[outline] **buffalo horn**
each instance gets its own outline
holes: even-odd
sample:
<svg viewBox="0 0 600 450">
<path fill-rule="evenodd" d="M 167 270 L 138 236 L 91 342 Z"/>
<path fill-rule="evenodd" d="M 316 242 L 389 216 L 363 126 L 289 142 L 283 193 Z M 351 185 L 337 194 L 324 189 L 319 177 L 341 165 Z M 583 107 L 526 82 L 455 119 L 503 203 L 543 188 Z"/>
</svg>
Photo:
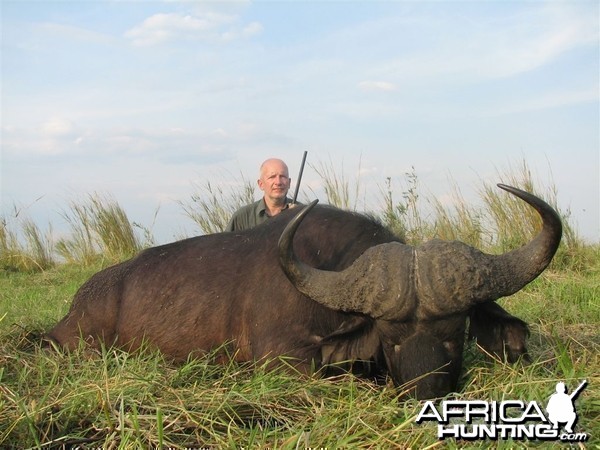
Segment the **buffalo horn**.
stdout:
<svg viewBox="0 0 600 450">
<path fill-rule="evenodd" d="M 432 318 L 465 311 L 478 302 L 493 301 L 501 297 L 513 294 L 540 275 L 550 262 L 558 247 L 562 234 L 562 225 L 559 217 L 552 207 L 538 197 L 516 188 L 500 184 L 498 186 L 521 199 L 536 209 L 542 219 L 542 229 L 534 239 L 522 247 L 501 255 L 490 255 L 457 241 L 452 242 L 435 239 L 415 248 L 394 242 L 375 246 L 368 249 L 348 268 L 340 272 L 325 271 L 310 267 L 298 259 L 293 250 L 293 237 L 302 220 L 315 205 L 316 201 L 308 205 L 287 225 L 279 240 L 280 263 L 287 276 L 298 290 L 312 299 L 333 309 L 360 312 L 375 318 L 394 320 L 404 320 L 413 313 L 422 318 Z"/>
<path fill-rule="evenodd" d="M 298 259 L 293 249 L 293 238 L 298 226 L 319 200 L 315 200 L 308 205 L 290 221 L 283 232 L 278 242 L 281 267 L 294 286 L 306 296 L 332 309 L 365 313 L 372 317 L 392 320 L 407 314 L 415 303 L 408 300 L 414 298 L 413 288 L 414 284 L 411 280 L 410 269 L 414 252 L 411 247 L 398 243 L 381 244 L 368 249 L 346 269 L 340 272 L 321 270 L 309 266 Z M 402 283 L 398 280 L 397 273 L 404 270 L 407 275 L 403 276 L 406 282 Z M 406 306 L 401 308 L 401 302 Z"/>
</svg>

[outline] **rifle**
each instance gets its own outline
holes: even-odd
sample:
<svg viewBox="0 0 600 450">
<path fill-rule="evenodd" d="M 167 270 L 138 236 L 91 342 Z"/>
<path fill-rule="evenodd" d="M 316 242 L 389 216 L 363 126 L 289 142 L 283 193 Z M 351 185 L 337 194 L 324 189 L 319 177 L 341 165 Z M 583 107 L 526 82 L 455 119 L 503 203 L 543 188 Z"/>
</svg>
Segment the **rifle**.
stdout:
<svg viewBox="0 0 600 450">
<path fill-rule="evenodd" d="M 587 380 L 583 380 L 579 386 L 569 395 L 570 399 L 572 400 L 579 395 L 579 394 L 587 384 L 588 383 Z"/>
<path fill-rule="evenodd" d="M 296 186 L 293 198 L 291 204 L 296 204 L 299 191 L 299 189 L 302 177 L 306 159 L 308 151 L 304 151 L 300 169 Z"/>
</svg>

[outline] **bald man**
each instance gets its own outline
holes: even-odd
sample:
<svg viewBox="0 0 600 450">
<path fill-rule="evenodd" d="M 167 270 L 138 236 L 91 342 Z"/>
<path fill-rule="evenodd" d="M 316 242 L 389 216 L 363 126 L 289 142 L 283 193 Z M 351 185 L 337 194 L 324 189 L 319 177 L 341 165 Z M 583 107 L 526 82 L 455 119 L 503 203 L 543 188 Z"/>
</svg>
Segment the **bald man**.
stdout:
<svg viewBox="0 0 600 450">
<path fill-rule="evenodd" d="M 257 181 L 259 187 L 264 193 L 263 197 L 258 201 L 242 207 L 234 213 L 229 223 L 224 231 L 237 231 L 251 228 L 264 222 L 288 208 L 292 200 L 286 196 L 290 187 L 289 171 L 286 163 L 279 159 L 271 158 L 263 162 L 260 168 L 260 175 Z"/>
</svg>

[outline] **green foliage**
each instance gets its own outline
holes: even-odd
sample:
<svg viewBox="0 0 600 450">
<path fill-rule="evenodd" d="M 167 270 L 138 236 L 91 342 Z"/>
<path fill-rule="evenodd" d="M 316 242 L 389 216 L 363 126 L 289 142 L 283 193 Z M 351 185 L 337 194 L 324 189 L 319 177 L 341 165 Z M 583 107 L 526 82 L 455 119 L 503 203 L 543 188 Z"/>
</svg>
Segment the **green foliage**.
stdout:
<svg viewBox="0 0 600 450">
<path fill-rule="evenodd" d="M 457 184 L 452 183 L 449 206 L 444 205 L 439 199 L 433 198 L 430 200 L 433 206 L 435 213 L 434 236 L 440 239 L 447 240 L 458 240 L 477 248 L 481 249 L 487 246 L 484 229 L 482 223 L 482 216 L 486 213 L 469 205 L 465 200 Z"/>
<path fill-rule="evenodd" d="M 56 251 L 67 262 L 88 265 L 92 264 L 97 260 L 103 258 L 111 262 L 115 262 L 132 257 L 143 248 L 154 243 L 148 230 L 131 222 L 122 207 L 112 197 L 104 197 L 98 194 L 88 195 L 87 201 L 83 203 L 71 202 L 69 212 L 64 212 L 63 216 L 71 228 L 71 236 L 59 240 L 56 245 Z M 145 242 L 138 237 L 135 231 L 136 226 L 144 231 L 146 238 Z"/>
<path fill-rule="evenodd" d="M 23 219 L 0 220 L 0 270 L 0 285 L 0 448 L 25 448 L 96 447 L 129 449 L 169 447 L 256 448 L 435 448 L 462 448 L 465 442 L 437 441 L 435 426 L 413 423 L 422 403 L 400 400 L 403 389 L 346 376 L 322 380 L 299 374 L 283 359 L 283 368 L 274 370 L 266 360 L 253 365 L 235 363 L 217 364 L 217 352 L 175 365 L 149 347 L 133 355 L 112 348 L 96 352 L 83 346 L 71 353 L 42 348 L 39 337 L 66 313 L 76 290 L 92 274 L 111 261 L 128 257 L 152 241 L 149 230 L 132 223 L 114 200 L 93 195 L 83 203 L 74 201 L 63 215 L 71 227 L 71 234 L 52 247 L 52 239 Z M 551 268 L 520 292 L 500 301 L 506 309 L 530 323 L 532 331 L 528 347 L 534 363 L 511 365 L 485 359 L 471 342 L 466 351 L 458 397 L 471 400 L 510 399 L 546 401 L 558 380 L 573 386 L 585 378 L 590 383 L 578 400 L 579 428 L 593 437 L 590 446 L 596 445 L 600 430 L 600 344 L 597 331 L 600 320 L 600 245 L 584 245 L 569 224 L 569 213 L 560 212 L 565 223 L 565 238 Z M 380 220 L 414 245 L 434 237 L 460 240 L 488 251 L 507 251 L 531 239 L 540 223 L 531 208 L 494 186 L 483 185 L 480 206 L 469 205 L 455 185 L 444 200 L 425 197 L 414 168 L 401 180 L 387 179 L 381 193 L 385 205 Z M 254 186 L 243 179 L 242 187 L 216 188 L 209 183 L 199 186 L 190 203 L 181 205 L 203 232 L 221 231 L 237 207 L 253 200 Z M 353 183 L 322 164 L 320 174 L 331 182 L 326 194 L 329 201 L 352 210 L 358 205 L 359 181 Z M 503 175 L 501 181 L 532 191 L 556 206 L 556 189 L 541 190 L 534 182 L 525 163 L 513 176 Z M 469 448 L 510 447 L 561 448 L 559 442 L 469 442 Z M 52 248 L 68 263 L 52 266 Z M 136 236 L 136 228 L 144 230 L 145 242 Z"/>
<path fill-rule="evenodd" d="M 384 208 L 382 215 L 382 220 L 383 224 L 408 243 L 415 244 L 424 241 L 428 235 L 431 235 L 431 225 L 426 222 L 421 211 L 420 193 L 418 178 L 414 167 L 412 167 L 410 172 L 405 173 L 406 188 L 401 193 L 401 200 L 397 201 L 395 199 L 392 178 L 388 177 L 385 184 L 385 189 L 380 189 L 380 193 L 383 198 Z"/>
<path fill-rule="evenodd" d="M 67 310 L 74 291 L 98 267 L 84 269 L 74 265 L 62 265 L 41 273 L 0 273 L 0 311 L 8 311 L 0 320 L 0 448 L 55 448 L 76 446 L 131 449 L 200 447 L 225 448 L 432 448 L 440 446 L 434 425 L 413 423 L 423 403 L 412 400 L 401 400 L 402 388 L 394 388 L 389 381 L 383 385 L 345 375 L 326 380 L 299 374 L 283 359 L 281 369 L 273 369 L 267 360 L 255 364 L 217 363 L 219 354 L 228 351 L 226 347 L 176 365 L 148 347 L 132 355 L 113 348 L 94 352 L 83 346 L 70 353 L 40 347 L 39 334 L 57 321 Z M 505 308 L 530 322 L 532 334 L 528 346 L 534 363 L 511 365 L 485 359 L 472 342 L 466 349 L 464 369 L 456 398 L 475 400 L 535 400 L 544 405 L 558 380 L 572 387 L 585 378 L 590 383 L 576 402 L 580 418 L 576 429 L 589 433 L 592 448 L 600 431 L 600 347 L 597 330 L 600 319 L 598 304 L 600 259 L 596 258 L 590 268 L 575 277 L 565 273 L 548 272 L 526 289 L 502 301 Z M 469 441 L 469 448 L 563 448 L 561 444 L 550 442 L 495 442 L 489 441 Z M 446 440 L 442 448 L 462 448 L 465 443 Z"/>
<path fill-rule="evenodd" d="M 418 183 L 417 175 L 414 169 L 405 174 L 407 188 L 402 191 L 401 200 L 395 201 L 393 194 L 392 180 L 388 178 L 386 182 L 386 189 L 381 190 L 385 207 L 382 215 L 383 223 L 398 235 L 405 238 L 407 243 L 416 245 L 433 238 L 448 240 L 458 240 L 490 253 L 500 253 L 512 250 L 525 244 L 534 238 L 541 228 L 541 220 L 537 212 L 526 203 L 500 189 L 495 185 L 483 181 L 479 193 L 483 206 L 470 204 L 465 200 L 458 186 L 453 181 L 448 196 L 443 200 L 430 196 L 427 200 L 433 208 L 433 213 L 429 216 L 420 201 L 421 188 Z M 590 251 L 570 223 L 570 212 L 562 210 L 558 205 L 556 186 L 550 185 L 545 190 L 536 183 L 526 162 L 522 161 L 521 165 L 516 169 L 511 167 L 504 173 L 498 173 L 498 181 L 532 193 L 548 202 L 560 215 L 563 223 L 563 239 L 553 262 L 553 267 L 575 270 L 581 270 L 588 266 L 586 259 Z"/>
<path fill-rule="evenodd" d="M 417 245 L 430 239 L 459 240 L 487 252 L 500 253 L 519 247 L 533 238 L 540 226 L 540 219 L 537 213 L 525 203 L 501 190 L 496 186 L 483 181 L 479 190 L 481 205 L 466 202 L 456 182 L 451 182 L 448 194 L 441 198 L 423 194 L 426 190 L 420 184 L 417 173 L 414 167 L 399 180 L 388 177 L 379 192 L 383 207 L 372 215 L 379 217 L 383 224 L 410 244 Z M 130 222 L 124 210 L 113 198 L 92 194 L 83 201 L 73 201 L 62 215 L 70 227 L 70 234 L 53 244 L 51 229 L 45 234 L 30 220 L 17 218 L 19 211 L 15 212 L 12 227 L 7 219 L 0 217 L 0 268 L 12 270 L 45 270 L 55 264 L 56 254 L 64 261 L 90 266 L 100 260 L 111 263 L 127 259 L 154 242 L 151 230 L 141 225 Z M 255 185 L 242 175 L 238 183 L 215 186 L 208 180 L 195 185 L 190 201 L 179 201 L 186 216 L 198 226 L 200 233 L 209 234 L 223 231 L 233 214 L 238 208 L 255 200 Z M 503 173 L 498 173 L 498 181 L 523 189 L 543 198 L 559 212 L 563 221 L 563 239 L 552 266 L 578 271 L 589 267 L 590 246 L 585 244 L 571 224 L 569 210 L 561 210 L 558 205 L 556 187 L 552 184 L 543 189 L 535 181 L 525 160 L 515 168 L 510 167 Z M 353 181 L 330 161 L 326 163 L 309 164 L 321 180 L 327 203 L 349 210 L 357 210 L 362 189 L 360 175 Z M 137 236 L 141 230 L 143 238 Z"/>
<path fill-rule="evenodd" d="M 45 235 L 31 219 L 24 217 L 15 207 L 15 212 L 12 219 L 13 227 L 11 228 L 8 218 L 0 217 L 0 269 L 16 271 L 24 271 L 28 272 L 32 271 L 45 270 L 51 267 L 55 264 L 52 249 L 51 228 Z M 22 236 L 20 240 L 17 232 L 14 228 L 20 229 Z"/>
<path fill-rule="evenodd" d="M 352 182 L 346 178 L 342 163 L 341 169 L 336 167 L 331 159 L 326 163 L 321 161 L 317 164 L 308 164 L 317 174 L 321 180 L 326 197 L 326 202 L 331 205 L 348 210 L 356 211 L 360 192 L 361 192 L 360 183 L 360 177 L 356 177 L 356 181 Z M 358 173 L 360 173 L 360 163 L 359 161 Z"/>
<path fill-rule="evenodd" d="M 483 181 L 480 195 L 486 207 L 485 212 L 486 216 L 492 218 L 491 227 L 489 234 L 493 249 L 499 252 L 505 252 L 521 246 L 533 239 L 541 227 L 541 219 L 535 210 L 524 202 L 499 190 L 496 186 Z M 543 199 L 555 209 L 561 218 L 563 226 L 563 237 L 558 251 L 553 260 L 552 266 L 577 270 L 582 268 L 581 260 L 577 255 L 583 254 L 585 245 L 570 222 L 570 212 L 562 210 L 558 204 L 556 187 L 552 184 L 543 189 L 535 181 L 528 165 L 524 159 L 517 168 L 510 167 L 503 173 L 498 172 L 498 178 L 502 183 L 517 187 L 533 194 Z"/>
<path fill-rule="evenodd" d="M 236 210 L 244 205 L 254 202 L 255 188 L 253 183 L 246 179 L 241 175 L 241 185 L 236 185 L 228 190 L 221 186 L 215 187 L 208 181 L 200 185 L 195 185 L 195 191 L 191 196 L 191 202 L 179 202 L 185 213 L 199 228 L 202 234 L 209 234 L 221 232 L 225 229 L 231 217 Z"/>
</svg>

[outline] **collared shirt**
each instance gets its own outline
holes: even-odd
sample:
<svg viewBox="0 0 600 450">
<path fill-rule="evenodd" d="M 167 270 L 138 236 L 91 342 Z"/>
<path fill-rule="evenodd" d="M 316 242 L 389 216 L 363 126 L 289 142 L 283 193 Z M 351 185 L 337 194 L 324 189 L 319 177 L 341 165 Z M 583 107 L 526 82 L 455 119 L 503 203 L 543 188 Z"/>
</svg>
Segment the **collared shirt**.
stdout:
<svg viewBox="0 0 600 450">
<path fill-rule="evenodd" d="M 244 206 L 237 210 L 233 215 L 224 231 L 239 231 L 254 227 L 265 222 L 271 218 L 266 211 L 266 206 L 264 197 L 253 203 Z M 284 209 L 287 209 L 292 200 L 286 197 L 286 203 Z"/>
</svg>

